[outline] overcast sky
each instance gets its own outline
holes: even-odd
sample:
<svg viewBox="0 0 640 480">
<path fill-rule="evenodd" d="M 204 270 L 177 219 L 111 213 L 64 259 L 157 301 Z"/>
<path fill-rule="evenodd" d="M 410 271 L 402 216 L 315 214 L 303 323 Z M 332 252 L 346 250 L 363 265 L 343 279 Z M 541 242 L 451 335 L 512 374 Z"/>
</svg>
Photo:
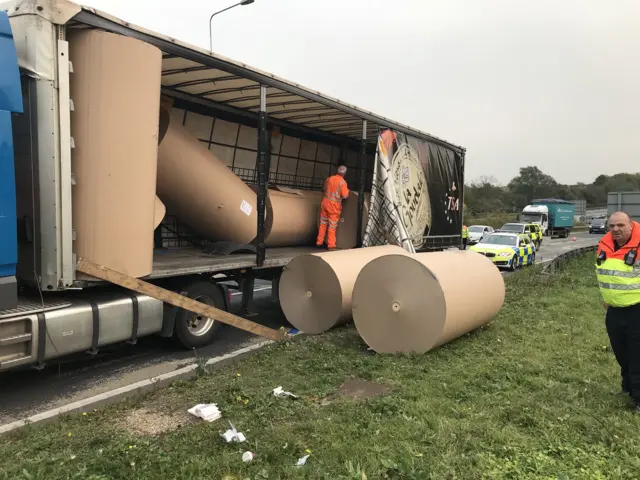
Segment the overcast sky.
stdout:
<svg viewBox="0 0 640 480">
<path fill-rule="evenodd" d="M 467 181 L 489 174 L 505 184 L 523 166 L 536 165 L 562 183 L 591 182 L 599 173 L 640 172 L 640 0 L 539 0 L 535 1 L 491 0 L 258 0 L 250 6 L 237 7 L 214 18 L 214 51 L 420 129 L 467 148 Z M 128 21 L 208 49 L 208 15 L 240 0 L 77 0 Z"/>
</svg>

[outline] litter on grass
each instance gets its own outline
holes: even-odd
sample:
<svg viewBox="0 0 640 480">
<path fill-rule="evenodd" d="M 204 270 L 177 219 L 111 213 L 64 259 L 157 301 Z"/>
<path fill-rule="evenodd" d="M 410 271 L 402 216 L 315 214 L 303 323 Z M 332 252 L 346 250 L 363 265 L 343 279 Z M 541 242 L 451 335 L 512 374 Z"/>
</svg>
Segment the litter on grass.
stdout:
<svg viewBox="0 0 640 480">
<path fill-rule="evenodd" d="M 242 432 L 238 432 L 234 425 L 229 420 L 230 429 L 220 435 L 225 439 L 227 443 L 233 442 L 237 442 L 242 443 L 247 439 Z"/>
<path fill-rule="evenodd" d="M 298 459 L 296 466 L 304 466 L 307 462 L 307 461 L 310 456 L 309 454 Z"/>
<path fill-rule="evenodd" d="M 255 456 L 255 454 L 254 453 L 250 451 L 243 452 L 242 459 L 244 463 L 248 463 L 252 461 Z"/>
<path fill-rule="evenodd" d="M 221 413 L 216 404 L 212 403 L 210 404 L 199 404 L 195 406 L 188 410 L 188 413 L 204 420 L 204 421 L 211 422 L 215 421 L 221 418 Z"/>
<path fill-rule="evenodd" d="M 281 397 L 290 397 L 294 399 L 297 399 L 298 397 L 290 392 L 286 391 L 283 390 L 282 386 L 279 386 L 272 390 L 274 391 L 273 392 L 274 396 Z"/>
</svg>

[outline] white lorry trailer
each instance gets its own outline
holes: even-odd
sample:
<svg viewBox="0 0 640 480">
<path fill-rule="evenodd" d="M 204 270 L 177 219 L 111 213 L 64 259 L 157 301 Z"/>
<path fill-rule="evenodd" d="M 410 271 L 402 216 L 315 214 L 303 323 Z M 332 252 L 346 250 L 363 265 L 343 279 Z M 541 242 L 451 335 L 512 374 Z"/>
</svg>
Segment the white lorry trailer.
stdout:
<svg viewBox="0 0 640 480">
<path fill-rule="evenodd" d="M 77 276 L 72 205 L 74 178 L 70 154 L 75 143 L 69 120 L 73 104 L 68 84 L 74 68 L 68 57 L 68 33 L 74 29 L 98 29 L 148 42 L 163 51 L 162 94 L 173 99 L 172 117 L 181 119 L 183 126 L 219 155 L 243 181 L 257 185 L 258 235 L 254 253 L 204 253 L 207 242 L 194 234 L 169 212 L 155 233 L 153 272 L 142 279 L 226 311 L 229 305 L 228 284 L 242 291 L 243 307 L 249 308 L 255 278 L 273 280 L 275 295 L 280 271 L 294 256 L 311 251 L 308 247 L 265 248 L 265 201 L 267 184 L 319 190 L 326 176 L 341 162 L 350 167 L 347 179 L 351 188 L 363 195 L 370 184 L 379 128 L 391 128 L 464 157 L 464 149 L 420 131 L 199 48 L 135 26 L 104 13 L 63 0 L 22 0 L 0 3 L 0 8 L 8 13 L 19 64 L 24 114 L 13 114 L 13 137 L 15 158 L 17 243 L 18 249 L 16 275 L 20 293 L 17 307 L 0 312 L 0 371 L 27 366 L 41 367 L 55 358 L 74 353 L 94 354 L 104 345 L 128 341 L 134 343 L 143 335 L 176 336 L 185 347 L 192 348 L 213 342 L 218 321 L 103 282 L 84 280 Z M 430 238 L 425 247 L 444 248 L 460 243 L 459 234 Z"/>
</svg>

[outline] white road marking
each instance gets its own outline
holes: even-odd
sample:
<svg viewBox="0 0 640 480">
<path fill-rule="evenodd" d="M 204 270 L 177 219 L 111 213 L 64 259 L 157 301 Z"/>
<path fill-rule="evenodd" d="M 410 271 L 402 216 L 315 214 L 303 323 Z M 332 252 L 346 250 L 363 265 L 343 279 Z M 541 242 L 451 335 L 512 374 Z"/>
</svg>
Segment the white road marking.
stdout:
<svg viewBox="0 0 640 480">
<path fill-rule="evenodd" d="M 259 287 L 254 289 L 253 291 L 256 292 L 268 290 L 271 290 L 272 287 L 270 286 L 265 286 L 263 287 Z M 242 292 L 238 291 L 239 292 L 234 292 L 230 294 L 233 295 L 231 296 L 242 295 Z"/>
<path fill-rule="evenodd" d="M 51 421 L 61 414 L 71 413 L 90 410 L 95 407 L 115 402 L 132 395 L 157 388 L 161 388 L 171 382 L 181 379 L 186 379 L 193 375 L 198 365 L 194 362 L 186 367 L 106 392 L 53 409 L 30 416 L 24 419 L 5 424 L 0 426 L 0 435 L 28 425 Z M 275 342 L 269 340 L 236 350 L 230 353 L 209 359 L 206 364 L 211 366 L 260 349 Z"/>
</svg>

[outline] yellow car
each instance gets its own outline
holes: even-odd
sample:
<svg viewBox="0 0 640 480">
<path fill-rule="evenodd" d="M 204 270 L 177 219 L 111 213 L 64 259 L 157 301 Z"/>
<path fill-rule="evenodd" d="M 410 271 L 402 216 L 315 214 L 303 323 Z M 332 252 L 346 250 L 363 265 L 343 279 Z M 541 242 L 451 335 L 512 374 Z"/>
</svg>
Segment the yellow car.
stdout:
<svg viewBox="0 0 640 480">
<path fill-rule="evenodd" d="M 531 265 L 535 262 L 536 252 L 535 246 L 528 235 L 516 233 L 500 232 L 496 232 L 485 237 L 478 243 L 469 249 L 487 257 L 499 268 L 507 268 L 512 271 L 525 265 Z"/>
</svg>

